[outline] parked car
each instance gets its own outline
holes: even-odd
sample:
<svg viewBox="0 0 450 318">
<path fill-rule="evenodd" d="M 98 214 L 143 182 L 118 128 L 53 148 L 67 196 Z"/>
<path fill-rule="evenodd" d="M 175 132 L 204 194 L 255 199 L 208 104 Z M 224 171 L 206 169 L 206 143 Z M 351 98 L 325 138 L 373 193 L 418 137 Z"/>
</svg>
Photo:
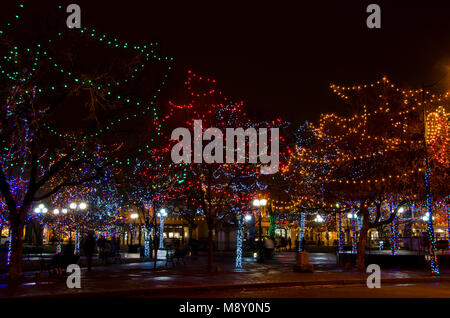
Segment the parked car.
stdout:
<svg viewBox="0 0 450 318">
<path fill-rule="evenodd" d="M 7 246 L 9 242 L 9 237 L 5 236 L 1 236 L 0 241 L 0 246 Z"/>
</svg>

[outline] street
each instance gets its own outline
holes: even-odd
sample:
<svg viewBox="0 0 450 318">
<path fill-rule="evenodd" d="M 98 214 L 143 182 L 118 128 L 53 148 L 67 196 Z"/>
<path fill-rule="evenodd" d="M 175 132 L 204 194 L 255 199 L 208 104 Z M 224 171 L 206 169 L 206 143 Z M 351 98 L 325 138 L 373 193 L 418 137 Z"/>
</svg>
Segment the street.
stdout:
<svg viewBox="0 0 450 318">
<path fill-rule="evenodd" d="M 382 285 L 380 289 L 370 289 L 365 286 L 359 285 L 328 285 L 301 287 L 283 287 L 263 289 L 257 289 L 227 290 L 215 291 L 214 293 L 208 292 L 177 294 L 170 295 L 174 298 L 341 298 L 435 298 L 446 298 L 450 297 L 450 283 L 447 282 L 443 283 L 434 282 L 425 284 L 412 284 Z M 133 297 L 143 297 L 139 295 L 133 295 Z M 158 296 L 152 296 L 152 298 L 158 298 Z"/>
</svg>

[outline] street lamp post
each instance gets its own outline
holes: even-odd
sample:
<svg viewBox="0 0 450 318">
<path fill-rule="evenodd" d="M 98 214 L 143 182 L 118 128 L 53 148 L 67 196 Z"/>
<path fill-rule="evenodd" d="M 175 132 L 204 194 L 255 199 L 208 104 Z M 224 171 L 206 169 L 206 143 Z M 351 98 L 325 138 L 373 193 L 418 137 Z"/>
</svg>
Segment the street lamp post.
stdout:
<svg viewBox="0 0 450 318">
<path fill-rule="evenodd" d="M 53 212 L 54 216 L 57 217 L 58 236 L 58 242 L 56 250 L 56 254 L 61 254 L 62 252 L 62 232 L 60 228 L 59 230 L 60 224 L 59 213 L 59 209 L 54 209 Z"/>
<path fill-rule="evenodd" d="M 66 214 L 70 211 L 68 210 L 80 210 L 82 211 L 87 209 L 87 204 L 83 202 L 82 202 L 78 204 L 74 202 L 69 205 L 69 208 L 71 209 L 62 209 L 62 213 L 65 214 Z M 75 234 L 75 246 L 74 251 L 75 255 L 79 255 L 80 253 L 80 232 L 77 226 Z"/>
<path fill-rule="evenodd" d="M 319 224 L 323 223 L 323 217 L 319 214 L 318 214 L 315 219 L 314 221 Z M 321 243 L 321 232 L 319 228 L 318 244 L 320 247 Z"/>
<path fill-rule="evenodd" d="M 75 202 L 73 202 L 69 204 L 69 208 L 58 209 L 60 208 L 55 208 L 53 211 L 53 215 L 58 218 L 57 224 L 60 225 L 59 218 L 62 212 L 62 215 L 66 215 L 69 211 L 70 208 L 70 210 L 79 210 L 83 211 L 87 209 L 88 205 L 84 202 L 80 202 L 79 204 Z M 34 209 L 34 213 L 37 214 L 45 214 L 49 211 L 47 207 L 43 204 L 41 203 Z M 77 229 L 75 236 L 75 248 L 74 253 L 79 255 L 80 249 L 79 231 Z M 61 233 L 59 233 L 58 236 L 58 243 L 56 251 L 57 254 L 61 253 Z"/>
<path fill-rule="evenodd" d="M 265 199 L 255 199 L 253 202 L 253 206 L 257 208 L 259 212 L 259 237 L 258 244 L 259 248 L 258 253 L 258 262 L 264 262 L 264 255 L 262 237 L 262 210 L 267 204 L 267 200 Z"/>
<path fill-rule="evenodd" d="M 133 239 L 135 239 L 135 235 L 136 221 L 138 217 L 138 214 L 137 213 L 133 213 L 130 215 L 130 219 L 131 218 L 133 223 L 133 227 L 131 233 L 131 245 L 133 245 Z"/>
<path fill-rule="evenodd" d="M 157 215 L 160 217 L 160 230 L 159 247 L 160 249 L 164 249 L 164 239 L 163 235 L 164 231 L 164 221 L 167 216 L 168 215 L 166 210 L 163 207 Z"/>
<path fill-rule="evenodd" d="M 352 249 L 352 253 L 356 253 L 357 251 L 357 247 L 356 232 L 357 234 L 356 223 L 357 217 L 356 213 L 348 213 L 347 218 L 350 222 L 352 235 L 351 238 Z M 350 236 L 350 233 L 349 234 Z"/>
</svg>

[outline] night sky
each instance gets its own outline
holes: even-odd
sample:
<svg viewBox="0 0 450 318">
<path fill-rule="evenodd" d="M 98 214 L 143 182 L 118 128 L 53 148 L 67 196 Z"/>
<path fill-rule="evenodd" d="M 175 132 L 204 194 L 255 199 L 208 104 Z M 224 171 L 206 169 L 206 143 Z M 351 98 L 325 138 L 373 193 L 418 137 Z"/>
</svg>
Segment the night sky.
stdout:
<svg viewBox="0 0 450 318">
<path fill-rule="evenodd" d="M 136 41 L 160 40 L 164 53 L 174 57 L 176 62 L 170 84 L 173 89 L 181 83 L 187 69 L 215 78 L 225 94 L 236 100 L 244 100 L 251 114 L 273 119 L 277 114 L 290 121 L 297 122 L 316 118 L 322 112 L 337 112 L 345 106 L 329 89 L 329 83 L 350 84 L 375 81 L 385 75 L 398 84 L 417 86 L 439 82 L 436 88 L 450 88 L 450 76 L 445 77 L 450 65 L 450 25 L 448 1 L 381 1 L 377 0 L 315 1 L 205 1 L 129 0 L 125 1 L 89 0 L 73 0 L 82 8 L 82 25 L 94 27 L 100 32 L 116 35 L 125 40 Z M 368 29 L 366 25 L 366 8 L 371 2 L 381 5 L 382 30 Z"/>
</svg>

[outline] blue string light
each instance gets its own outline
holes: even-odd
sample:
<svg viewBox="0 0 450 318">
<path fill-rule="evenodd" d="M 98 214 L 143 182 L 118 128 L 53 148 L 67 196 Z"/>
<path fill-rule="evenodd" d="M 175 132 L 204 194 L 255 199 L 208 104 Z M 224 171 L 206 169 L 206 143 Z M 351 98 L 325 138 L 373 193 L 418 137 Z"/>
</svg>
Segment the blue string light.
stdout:
<svg viewBox="0 0 450 318">
<path fill-rule="evenodd" d="M 243 238 L 243 216 L 241 212 L 239 212 L 238 215 L 238 227 L 237 236 L 236 255 L 236 268 L 242 268 L 242 258 Z"/>
<path fill-rule="evenodd" d="M 425 158 L 425 164 L 427 168 L 425 176 L 425 184 L 427 192 L 427 196 L 426 201 L 429 215 L 428 222 L 428 232 L 431 245 L 430 248 L 430 262 L 432 275 L 436 276 L 440 276 L 440 272 L 439 267 L 437 256 L 437 248 L 434 234 L 433 221 L 433 206 L 431 189 L 430 185 L 431 169 L 428 162 L 428 158 Z"/>
<path fill-rule="evenodd" d="M 298 251 L 303 251 L 302 247 L 302 243 L 304 239 L 305 231 L 305 212 L 301 212 L 301 216 L 300 225 L 301 226 L 299 242 Z"/>
</svg>

